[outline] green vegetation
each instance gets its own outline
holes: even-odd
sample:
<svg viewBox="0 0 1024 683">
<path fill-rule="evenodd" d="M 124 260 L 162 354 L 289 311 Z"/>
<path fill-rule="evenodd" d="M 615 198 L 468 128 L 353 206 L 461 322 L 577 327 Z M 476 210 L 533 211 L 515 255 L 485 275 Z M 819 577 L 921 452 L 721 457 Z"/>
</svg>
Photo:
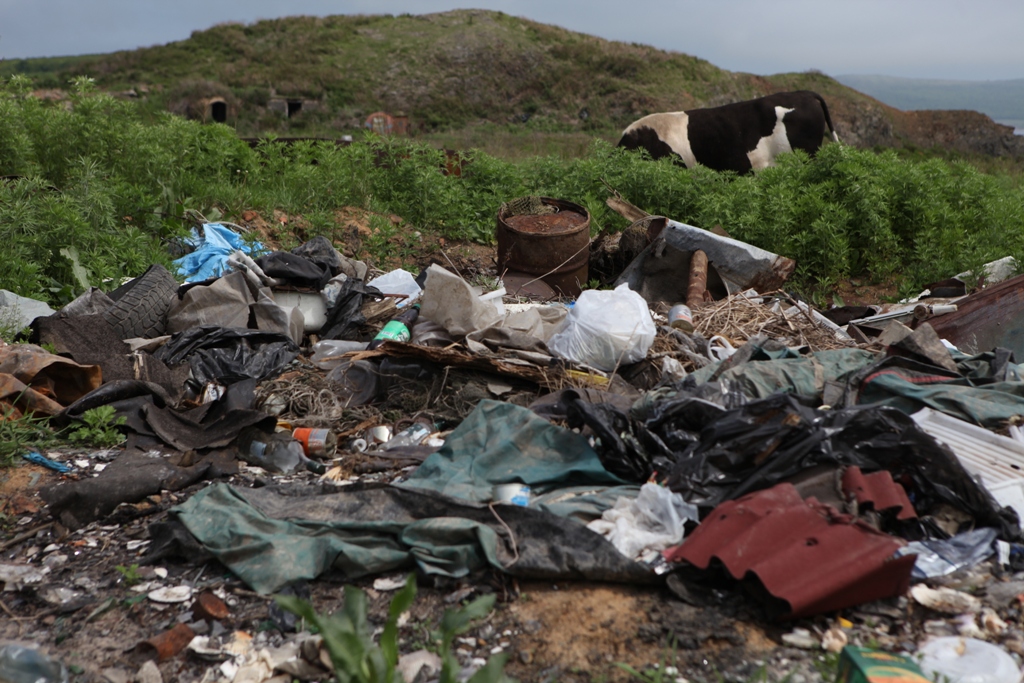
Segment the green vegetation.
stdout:
<svg viewBox="0 0 1024 683">
<path fill-rule="evenodd" d="M 167 110 L 202 118 L 205 98 L 222 97 L 227 105 L 229 122 L 245 135 L 271 131 L 284 135 L 336 135 L 360 130 L 368 114 L 381 110 L 408 115 L 416 131 L 448 130 L 480 121 L 561 131 L 614 131 L 647 112 L 697 106 L 710 99 L 739 100 L 763 94 L 764 78 L 731 74 L 701 59 L 648 46 L 609 41 L 493 11 L 459 10 L 428 15 L 296 17 L 259 21 L 252 24 L 226 23 L 193 33 L 190 38 L 164 45 L 103 55 L 0 62 L 0 77 L 21 74 L 33 77 L 38 88 L 65 88 L 69 79 L 90 74 L 105 91 L 136 94 L 147 116 Z M 302 100 L 302 110 L 292 117 L 266 106 L 272 98 Z M 822 75 L 816 81 L 839 85 Z"/>
<path fill-rule="evenodd" d="M 15 464 L 16 459 L 34 449 L 43 447 L 55 441 L 54 434 L 46 425 L 46 419 L 23 414 L 15 408 L 0 403 L 0 467 L 9 467 Z"/>
<path fill-rule="evenodd" d="M 116 417 L 116 409 L 110 405 L 104 405 L 85 411 L 82 416 L 82 424 L 68 434 L 67 438 L 73 444 L 103 448 L 114 446 L 124 441 L 124 435 L 116 428 L 127 421 L 124 417 Z"/>
<path fill-rule="evenodd" d="M 141 582 L 142 579 L 139 573 L 139 563 L 134 563 L 128 566 L 118 565 L 114 567 L 122 576 L 125 586 L 132 586 Z"/>
<path fill-rule="evenodd" d="M 653 162 L 595 139 L 584 156 L 568 159 L 548 155 L 509 162 L 475 150 L 464 155 L 461 175 L 444 175 L 445 154 L 420 142 L 372 137 L 349 147 L 314 141 L 288 145 L 267 140 L 253 150 L 224 125 L 204 125 L 166 114 L 146 124 L 136 104 L 91 92 L 88 80 L 78 82 L 71 109 L 27 96 L 25 80 L 14 78 L 0 97 L 0 175 L 20 175 L 0 183 L 0 239 L 5 245 L 8 266 L 0 272 L 0 287 L 60 305 L 90 284 L 109 289 L 155 262 L 169 263 L 167 244 L 184 233 L 186 207 L 238 221 L 242 213 L 252 209 L 267 217 L 280 210 L 293 218 L 288 230 L 275 234 L 287 247 L 321 233 L 340 244 L 350 241 L 369 260 L 412 260 L 413 235 L 491 242 L 496 212 L 503 201 L 530 193 L 563 198 L 583 204 L 591 213 L 593 230 L 625 228 L 627 222 L 605 206 L 609 185 L 641 208 L 704 228 L 722 225 L 732 236 L 798 261 L 794 287 L 823 290 L 852 275 L 899 284 L 906 292 L 1005 255 L 1024 256 L 1024 192 L 1014 180 L 982 173 L 966 162 L 904 159 L 892 152 L 878 153 L 828 143 L 813 160 L 800 153 L 782 156 L 779 166 L 742 178 L 701 168 L 686 170 L 668 160 Z M 355 241 L 336 215 L 343 206 L 370 211 L 369 234 Z M 404 223 L 387 220 L 396 214 Z"/>
<path fill-rule="evenodd" d="M 309 603 L 293 596 L 275 596 L 276 600 L 281 607 L 299 616 L 320 633 L 331 658 L 337 683 L 402 683 L 403 679 L 398 670 L 398 623 L 400 615 L 411 607 L 416 594 L 415 577 L 410 576 L 406 584 L 395 596 L 390 604 L 387 619 L 378 644 L 373 641 L 373 629 L 367 618 L 367 595 L 356 586 L 346 585 L 343 609 L 331 615 L 319 615 Z M 493 607 L 496 597 L 492 594 L 478 598 L 462 608 L 445 611 L 435 636 L 439 645 L 442 664 L 439 683 L 457 683 L 460 666 L 451 649 L 455 636 L 465 632 L 476 620 L 486 617 Z M 492 657 L 469 679 L 467 683 L 500 683 L 508 680 L 502 672 L 508 655 L 501 654 Z"/>
</svg>

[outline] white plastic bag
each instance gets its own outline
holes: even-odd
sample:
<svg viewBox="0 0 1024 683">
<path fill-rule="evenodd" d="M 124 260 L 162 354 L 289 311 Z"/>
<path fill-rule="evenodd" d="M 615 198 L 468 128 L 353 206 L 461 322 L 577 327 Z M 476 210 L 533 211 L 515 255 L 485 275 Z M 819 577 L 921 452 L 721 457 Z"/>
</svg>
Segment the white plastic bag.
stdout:
<svg viewBox="0 0 1024 683">
<path fill-rule="evenodd" d="M 638 362 L 645 357 L 655 338 L 656 328 L 645 299 L 624 284 L 611 291 L 589 290 L 582 292 L 560 328 L 547 343 L 549 351 L 556 356 L 594 367 L 599 370 L 610 372 L 618 366 Z"/>
<path fill-rule="evenodd" d="M 375 287 L 385 294 L 406 295 L 405 299 L 398 300 L 397 305 L 400 309 L 414 302 L 422 292 L 413 275 L 403 269 L 396 269 L 380 276 L 369 282 L 369 286 Z"/>
<path fill-rule="evenodd" d="M 588 528 L 603 535 L 625 556 L 635 559 L 645 551 L 660 551 L 680 543 L 684 534 L 684 524 L 686 520 L 698 521 L 698 510 L 695 506 L 685 502 L 681 495 L 656 484 L 649 483 L 643 485 L 636 500 L 620 497 L 613 508 L 604 511 L 602 518 L 588 523 Z"/>
</svg>

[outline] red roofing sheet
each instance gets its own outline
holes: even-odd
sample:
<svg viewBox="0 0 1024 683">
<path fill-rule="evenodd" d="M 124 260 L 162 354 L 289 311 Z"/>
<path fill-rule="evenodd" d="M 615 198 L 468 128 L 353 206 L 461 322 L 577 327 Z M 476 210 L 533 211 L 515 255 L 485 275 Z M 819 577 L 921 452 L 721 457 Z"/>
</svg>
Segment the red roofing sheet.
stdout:
<svg viewBox="0 0 1024 683">
<path fill-rule="evenodd" d="M 870 503 L 875 511 L 880 512 L 892 509 L 898 510 L 897 519 L 904 520 L 916 518 L 916 513 L 909 499 L 903 486 L 893 481 L 891 474 L 887 471 L 883 470 L 866 475 L 856 466 L 851 466 L 843 473 L 842 486 L 844 494 L 854 496 L 860 506 Z"/>
<path fill-rule="evenodd" d="M 720 560 L 734 578 L 740 579 L 751 573 L 757 576 L 770 594 L 787 602 L 792 610 L 785 617 L 793 618 L 826 612 L 879 599 L 901 595 L 908 590 L 916 555 L 894 558 L 894 554 L 904 543 L 811 498 L 803 501 L 793 485 L 786 483 L 719 505 L 682 545 L 664 552 L 669 561 L 686 561 L 700 568 L 707 568 L 712 558 Z"/>
</svg>

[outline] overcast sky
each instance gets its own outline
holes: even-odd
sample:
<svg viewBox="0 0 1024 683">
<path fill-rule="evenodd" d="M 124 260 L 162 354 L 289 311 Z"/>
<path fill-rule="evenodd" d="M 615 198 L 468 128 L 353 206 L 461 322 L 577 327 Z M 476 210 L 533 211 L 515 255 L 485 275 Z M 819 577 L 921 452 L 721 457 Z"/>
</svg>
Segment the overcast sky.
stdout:
<svg viewBox="0 0 1024 683">
<path fill-rule="evenodd" d="M 292 15 L 427 13 L 469 7 L 493 9 L 609 39 L 644 43 L 697 56 L 728 70 L 764 74 L 818 69 L 828 74 L 877 74 L 907 77 L 983 80 L 1024 78 L 1024 2 L 1017 0 L 633 0 L 624 3 L 610 0 L 510 0 L 505 2 L 435 0 L 0 0 L 0 59 L 101 53 L 165 43 L 187 38 L 191 32 L 225 21 L 250 21 Z"/>
</svg>

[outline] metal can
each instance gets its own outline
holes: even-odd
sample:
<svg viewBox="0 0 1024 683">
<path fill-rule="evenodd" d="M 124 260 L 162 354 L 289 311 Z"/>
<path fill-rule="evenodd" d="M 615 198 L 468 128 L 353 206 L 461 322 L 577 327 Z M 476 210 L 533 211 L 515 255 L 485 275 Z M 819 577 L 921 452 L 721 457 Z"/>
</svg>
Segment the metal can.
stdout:
<svg viewBox="0 0 1024 683">
<path fill-rule="evenodd" d="M 337 440 L 333 432 L 327 429 L 298 428 L 293 431 L 293 437 L 302 444 L 304 450 L 307 457 L 329 457 L 333 456 L 336 450 Z"/>
<path fill-rule="evenodd" d="M 679 329 L 685 332 L 693 332 L 695 328 L 692 321 L 692 312 L 690 308 L 684 304 L 677 304 L 670 309 L 668 316 L 668 320 L 671 327 Z"/>
</svg>

